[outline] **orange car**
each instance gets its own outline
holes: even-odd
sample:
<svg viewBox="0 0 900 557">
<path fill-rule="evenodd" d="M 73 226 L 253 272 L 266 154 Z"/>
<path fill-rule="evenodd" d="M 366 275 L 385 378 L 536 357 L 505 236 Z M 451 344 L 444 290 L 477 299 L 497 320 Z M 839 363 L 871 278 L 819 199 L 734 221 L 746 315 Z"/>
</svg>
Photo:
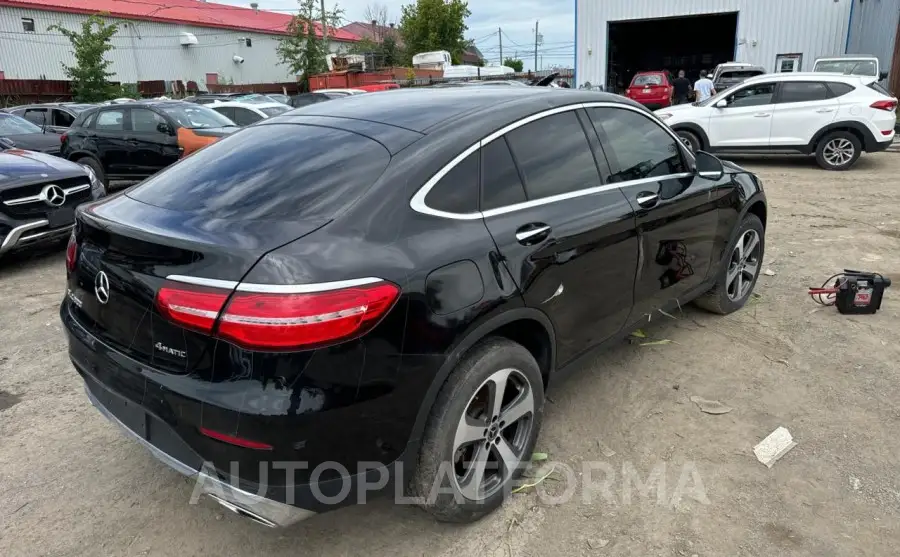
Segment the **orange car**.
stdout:
<svg viewBox="0 0 900 557">
<path fill-rule="evenodd" d="M 104 105 L 82 112 L 66 133 L 61 136 L 61 156 L 91 168 L 99 179 L 106 185 L 112 180 L 139 180 L 148 177 L 185 156 L 239 129 L 231 120 L 206 106 L 180 101 L 167 100 L 163 101 L 141 101 Z"/>
</svg>

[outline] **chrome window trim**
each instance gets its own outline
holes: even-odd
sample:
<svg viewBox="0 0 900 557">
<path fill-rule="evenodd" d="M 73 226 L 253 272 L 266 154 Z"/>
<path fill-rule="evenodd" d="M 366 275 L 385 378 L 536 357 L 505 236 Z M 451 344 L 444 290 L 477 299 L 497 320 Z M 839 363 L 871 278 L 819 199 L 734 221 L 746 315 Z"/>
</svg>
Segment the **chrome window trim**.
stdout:
<svg viewBox="0 0 900 557">
<path fill-rule="evenodd" d="M 166 276 L 166 280 L 188 284 L 243 292 L 281 294 L 297 294 L 323 292 L 383 282 L 383 279 L 375 277 L 368 277 L 338 281 L 308 284 L 282 285 L 250 283 L 173 274 Z"/>
<path fill-rule="evenodd" d="M 412 209 L 419 213 L 454 220 L 473 220 L 495 216 L 556 202 L 580 197 L 630 186 L 670 179 L 677 179 L 691 176 L 695 173 L 686 172 L 607 184 L 533 200 L 479 212 L 469 213 L 452 213 L 431 208 L 424 202 L 429 192 L 459 163 L 474 152 L 500 137 L 520 127 L 549 116 L 575 110 L 602 107 L 625 109 L 642 115 L 666 132 L 676 143 L 682 154 L 689 162 L 693 162 L 693 156 L 683 148 L 682 142 L 671 128 L 650 116 L 642 109 L 623 104 L 608 102 L 588 102 L 558 107 L 533 114 L 510 124 L 486 136 L 468 147 L 433 175 L 412 197 L 409 204 Z"/>
</svg>

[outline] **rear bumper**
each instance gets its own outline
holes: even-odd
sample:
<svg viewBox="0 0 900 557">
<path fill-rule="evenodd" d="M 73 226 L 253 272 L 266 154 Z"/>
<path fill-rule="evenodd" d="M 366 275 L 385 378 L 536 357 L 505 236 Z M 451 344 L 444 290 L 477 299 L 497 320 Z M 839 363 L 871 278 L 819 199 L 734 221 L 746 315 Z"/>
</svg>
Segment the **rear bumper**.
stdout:
<svg viewBox="0 0 900 557">
<path fill-rule="evenodd" d="M 894 140 L 895 134 L 891 134 L 890 136 L 886 136 L 885 140 L 878 140 L 868 141 L 865 147 L 867 153 L 871 153 L 884 151 L 888 149 L 892 144 Z"/>
<path fill-rule="evenodd" d="M 5 235 L 0 243 L 0 255 L 13 251 L 42 244 L 50 243 L 61 240 L 69 236 L 74 225 L 71 225 L 53 229 L 48 228 L 49 222 L 45 219 L 41 219 L 22 224 L 15 224 Z"/>
<path fill-rule="evenodd" d="M 227 509 L 269 527 L 284 527 L 303 520 L 318 513 L 278 502 L 237 488 L 213 475 L 208 474 L 204 469 L 198 470 L 172 456 L 155 446 L 123 423 L 105 406 L 97 398 L 86 384 L 85 390 L 89 400 L 100 413 L 110 421 L 119 426 L 126 435 L 148 449 L 155 458 L 182 474 L 196 478 L 198 490 L 202 493 L 208 495 Z"/>
</svg>

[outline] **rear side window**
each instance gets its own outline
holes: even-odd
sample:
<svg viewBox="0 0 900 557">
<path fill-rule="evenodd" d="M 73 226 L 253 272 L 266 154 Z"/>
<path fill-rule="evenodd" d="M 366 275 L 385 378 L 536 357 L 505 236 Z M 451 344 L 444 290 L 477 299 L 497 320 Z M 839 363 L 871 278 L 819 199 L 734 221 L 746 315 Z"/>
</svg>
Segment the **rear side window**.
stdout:
<svg viewBox="0 0 900 557">
<path fill-rule="evenodd" d="M 233 119 L 234 123 L 240 126 L 250 125 L 262 119 L 262 117 L 256 113 L 248 109 L 240 107 L 234 107 L 234 113 L 235 115 Z"/>
<path fill-rule="evenodd" d="M 292 124 L 269 124 L 246 128 L 205 147 L 150 178 L 126 194 L 142 202 L 178 212 L 199 214 L 208 218 L 244 220 L 278 219 L 330 218 L 341 209 L 354 202 L 377 180 L 390 162 L 390 154 L 381 144 L 352 132 L 315 126 Z"/>
<path fill-rule="evenodd" d="M 874 82 L 869 85 L 869 87 L 877 92 L 886 96 L 891 97 L 892 95 L 882 86 L 878 83 Z"/>
<path fill-rule="evenodd" d="M 523 175 L 527 195 L 530 200 L 568 193 L 600 185 L 600 177 L 586 136 L 574 111 L 568 111 L 539 119 L 505 134 L 510 148 Z"/>
<path fill-rule="evenodd" d="M 824 83 L 818 82 L 783 82 L 781 86 L 778 103 L 788 103 L 818 101 L 829 99 L 829 92 Z"/>
<path fill-rule="evenodd" d="M 854 90 L 854 87 L 845 83 L 834 82 L 830 82 L 826 84 L 830 92 L 832 97 L 839 97 L 844 95 Z"/>
<path fill-rule="evenodd" d="M 501 137 L 483 146 L 482 151 L 482 197 L 481 210 L 486 211 L 527 201 L 524 187 L 505 138 Z"/>
<path fill-rule="evenodd" d="M 611 181 L 618 182 L 682 173 L 685 169 L 680 150 L 675 139 L 660 126 L 646 116 L 630 110 L 604 107 L 588 109 L 590 118 L 604 144 L 604 151 L 615 159 L 616 173 L 611 177 Z"/>
<path fill-rule="evenodd" d="M 54 125 L 64 127 L 70 127 L 74 121 L 74 117 L 70 114 L 61 110 L 55 109 L 52 111 L 53 117 Z"/>
<path fill-rule="evenodd" d="M 450 170 L 429 192 L 425 199 L 425 204 L 429 207 L 436 210 L 461 214 L 478 212 L 478 193 L 480 158 L 477 150 Z"/>
</svg>

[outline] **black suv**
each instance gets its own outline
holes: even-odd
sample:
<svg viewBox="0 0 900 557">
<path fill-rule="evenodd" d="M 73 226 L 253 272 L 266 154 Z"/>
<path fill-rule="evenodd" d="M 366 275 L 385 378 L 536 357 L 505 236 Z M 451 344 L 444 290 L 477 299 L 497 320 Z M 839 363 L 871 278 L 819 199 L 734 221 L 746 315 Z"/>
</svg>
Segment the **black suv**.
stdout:
<svg viewBox="0 0 900 557">
<path fill-rule="evenodd" d="M 617 95 L 540 87 L 477 87 L 391 91 L 311 105 L 258 123 L 212 145 L 120 195 L 79 211 L 68 260 L 67 295 L 60 308 L 72 361 L 96 407 L 167 464 L 199 479 L 199 486 L 227 508 L 269 526 L 288 524 L 311 514 L 359 501 L 371 490 L 407 488 L 440 520 L 471 521 L 498 507 L 530 458 L 539 431 L 546 390 L 587 351 L 612 343 L 653 316 L 695 299 L 704 307 L 722 314 L 740 309 L 751 295 L 763 256 L 767 204 L 757 176 L 705 153 L 691 154 L 668 127 L 640 105 Z"/>
<path fill-rule="evenodd" d="M 89 169 L 47 154 L 13 148 L 0 137 L 0 256 L 10 252 L 63 240 L 70 234 L 74 224 L 74 210 L 78 204 L 103 197 L 106 191 Z"/>
<path fill-rule="evenodd" d="M 61 157 L 89 166 L 106 186 L 112 180 L 138 180 L 148 177 L 194 151 L 201 148 L 238 129 L 232 121 L 207 107 L 181 101 L 145 101 L 101 106 L 81 113 L 68 131 L 61 136 Z"/>
</svg>

